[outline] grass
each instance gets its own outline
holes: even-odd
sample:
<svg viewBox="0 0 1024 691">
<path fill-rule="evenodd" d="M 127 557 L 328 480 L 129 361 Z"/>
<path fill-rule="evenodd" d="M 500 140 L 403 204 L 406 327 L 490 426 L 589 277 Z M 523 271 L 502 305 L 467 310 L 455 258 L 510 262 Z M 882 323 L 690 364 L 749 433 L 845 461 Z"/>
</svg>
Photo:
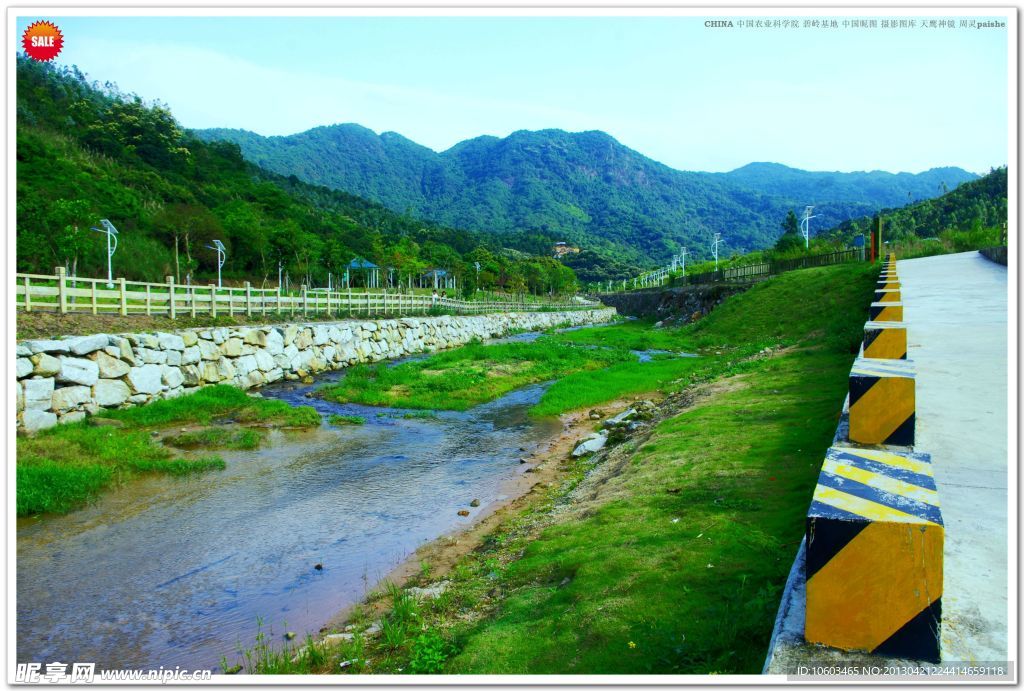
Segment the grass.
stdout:
<svg viewBox="0 0 1024 691">
<path fill-rule="evenodd" d="M 333 414 L 329 416 L 328 421 L 332 425 L 336 426 L 357 425 L 361 425 L 365 424 L 366 420 L 363 416 L 350 415 Z"/>
<path fill-rule="evenodd" d="M 529 384 L 550 380 L 578 371 L 602 368 L 634 357 L 627 352 L 616 349 L 595 349 L 559 342 L 549 337 L 542 337 L 530 343 L 510 343 L 487 345 L 475 342 L 461 348 L 433 355 L 425 359 L 389 366 L 385 364 L 353 366 L 339 383 L 321 389 L 324 398 L 340 402 L 353 402 L 370 405 L 434 410 L 438 409 L 465 410 L 474 405 L 495 399 L 513 390 Z"/>
<path fill-rule="evenodd" d="M 411 615 L 408 602 L 393 588 L 379 639 L 361 639 L 305 671 L 337 672 L 344 655 L 358 659 L 344 671 L 528 674 L 553 673 L 760 673 L 782 587 L 803 532 L 803 519 L 822 457 L 833 436 L 851 364 L 874 286 L 875 270 L 861 264 L 788 273 L 730 299 L 704 320 L 687 327 L 644 332 L 651 327 L 632 323 L 570 334 L 574 343 L 614 343 L 617 354 L 627 347 L 714 351 L 703 358 L 613 363 L 601 370 L 577 371 L 552 386 L 535 412 L 549 414 L 655 388 L 674 393 L 704 382 L 704 395 L 681 413 L 659 420 L 648 436 L 628 440 L 595 465 L 592 459 L 566 459 L 561 483 L 540 489 L 526 509 L 510 515 L 444 576 L 451 584 L 440 597 L 420 604 Z M 768 344 L 773 345 L 772 357 L 751 357 Z"/>
<path fill-rule="evenodd" d="M 258 448 L 261 442 L 261 435 L 256 430 L 248 429 L 237 430 L 220 427 L 212 427 L 204 429 L 172 435 L 164 438 L 164 443 L 177 448 L 185 449 L 208 448 L 247 450 Z"/>
<path fill-rule="evenodd" d="M 67 513 L 92 501 L 105 489 L 143 473 L 182 475 L 225 468 L 224 461 L 218 457 L 187 458 L 178 456 L 151 436 L 151 431 L 173 425 L 209 425 L 213 420 L 263 424 L 285 427 L 306 427 L 320 425 L 320 415 L 311 407 L 294 408 L 283 402 L 252 397 L 233 387 L 220 385 L 205 388 L 188 396 L 158 401 L 139 407 L 105 412 L 97 416 L 121 421 L 122 427 L 96 426 L 86 421 L 54 427 L 32 436 L 19 436 L 16 442 L 16 503 L 18 516 L 45 513 Z M 211 428 L 169 436 L 166 443 L 184 449 L 217 448 L 249 449 L 257 447 L 262 437 L 256 430 L 221 428 Z"/>
</svg>

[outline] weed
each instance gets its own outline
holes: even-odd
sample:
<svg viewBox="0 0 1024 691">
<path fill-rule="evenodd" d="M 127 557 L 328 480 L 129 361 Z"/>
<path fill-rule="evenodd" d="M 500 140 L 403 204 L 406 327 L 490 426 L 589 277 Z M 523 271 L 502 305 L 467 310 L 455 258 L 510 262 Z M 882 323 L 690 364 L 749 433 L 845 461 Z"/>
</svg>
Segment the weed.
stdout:
<svg viewBox="0 0 1024 691">
<path fill-rule="evenodd" d="M 365 424 L 366 420 L 363 416 L 350 415 L 333 414 L 329 416 L 328 421 L 332 425 L 336 426 L 357 425 L 361 425 Z"/>
</svg>

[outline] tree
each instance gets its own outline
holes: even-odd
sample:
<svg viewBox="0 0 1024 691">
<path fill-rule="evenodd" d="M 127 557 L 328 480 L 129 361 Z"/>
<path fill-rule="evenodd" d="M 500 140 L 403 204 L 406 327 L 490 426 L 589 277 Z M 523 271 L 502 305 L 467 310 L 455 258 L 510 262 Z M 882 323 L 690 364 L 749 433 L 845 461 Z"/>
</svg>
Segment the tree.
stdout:
<svg viewBox="0 0 1024 691">
<path fill-rule="evenodd" d="M 166 206 L 158 215 L 154 221 L 159 233 L 173 238 L 176 281 L 181 282 L 180 244 L 184 246 L 186 275 L 189 275 L 199 264 L 193 260 L 192 250 L 195 245 L 203 246 L 222 234 L 223 229 L 218 219 L 205 207 L 181 203 Z"/>
<path fill-rule="evenodd" d="M 774 250 L 779 253 L 784 253 L 800 247 L 803 244 L 799 229 L 799 222 L 796 215 L 791 208 L 787 214 L 781 225 L 783 233 L 779 238 L 774 246 Z"/>
<path fill-rule="evenodd" d="M 48 217 L 50 230 L 53 234 L 55 248 L 58 260 L 64 263 L 72 277 L 76 277 L 79 259 L 88 250 L 90 227 L 96 218 L 91 204 L 85 200 L 76 200 L 58 199 L 53 205 Z"/>
</svg>

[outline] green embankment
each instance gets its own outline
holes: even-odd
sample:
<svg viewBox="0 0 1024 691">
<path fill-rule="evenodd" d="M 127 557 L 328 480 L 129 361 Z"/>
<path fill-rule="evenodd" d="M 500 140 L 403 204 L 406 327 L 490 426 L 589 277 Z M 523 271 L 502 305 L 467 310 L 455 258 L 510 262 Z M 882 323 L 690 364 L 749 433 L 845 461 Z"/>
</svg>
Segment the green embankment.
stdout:
<svg viewBox="0 0 1024 691">
<path fill-rule="evenodd" d="M 116 421 L 117 426 L 97 425 L 95 420 L 61 425 L 32 436 L 17 437 L 16 446 L 16 502 L 18 516 L 42 513 L 67 513 L 91 501 L 105 489 L 138 474 L 152 472 L 179 475 L 224 468 L 224 461 L 217 456 L 183 457 L 154 439 L 152 433 L 172 425 L 208 425 L 218 419 L 228 418 L 239 423 L 256 423 L 284 427 L 307 427 L 320 425 L 320 415 L 311 407 L 293 407 L 284 402 L 251 397 L 241 390 L 226 386 L 211 386 L 190 395 L 129 409 L 108 411 L 98 416 Z M 256 430 L 211 428 L 188 431 L 167 437 L 166 444 L 184 449 L 255 448 L 263 438 Z"/>
<path fill-rule="evenodd" d="M 845 265 L 788 273 L 732 298 L 701 322 L 676 330 L 629 324 L 565 333 L 557 339 L 595 345 L 705 352 L 704 358 L 614 364 L 605 369 L 578 372 L 553 385 L 539 407 L 548 412 L 607 401 L 648 386 L 670 393 L 689 389 L 696 397 L 691 407 L 658 422 L 646 440 L 628 440 L 595 469 L 587 459 L 566 460 L 564 482 L 541 491 L 528 509 L 508 517 L 446 576 L 450 584 L 441 596 L 418 604 L 399 591 L 389 592 L 391 604 L 378 637 L 359 636 L 335 649 L 307 641 L 305 656 L 292 663 L 294 651 L 274 652 L 265 647 L 247 668 L 252 671 L 337 673 L 340 660 L 353 660 L 346 672 L 545 673 L 760 673 L 781 590 L 802 534 L 803 519 L 823 455 L 831 440 L 877 273 L 868 265 Z M 356 631 L 370 622 L 371 614 L 356 612 Z M 429 564 L 417 584 L 430 583 Z"/>
</svg>

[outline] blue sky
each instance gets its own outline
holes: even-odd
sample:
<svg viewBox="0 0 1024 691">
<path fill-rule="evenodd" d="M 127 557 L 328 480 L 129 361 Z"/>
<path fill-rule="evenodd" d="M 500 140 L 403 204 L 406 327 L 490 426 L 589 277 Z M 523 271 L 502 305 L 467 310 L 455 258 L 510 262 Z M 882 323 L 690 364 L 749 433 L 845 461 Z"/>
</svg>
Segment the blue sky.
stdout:
<svg viewBox="0 0 1024 691">
<path fill-rule="evenodd" d="M 902 29 L 774 30 L 705 28 L 703 17 L 450 17 L 52 17 L 66 37 L 59 63 L 76 64 L 93 79 L 116 82 L 123 90 L 166 102 L 185 127 L 237 127 L 267 135 L 288 134 L 325 124 L 355 122 L 379 132 L 393 130 L 438 151 L 481 134 L 503 136 L 520 129 L 604 130 L 626 145 L 677 169 L 726 171 L 753 161 L 774 161 L 810 170 L 881 170 L 914 172 L 952 164 L 980 173 L 1008 161 L 1007 29 Z M 19 35 L 35 17 L 18 20 Z"/>
</svg>

